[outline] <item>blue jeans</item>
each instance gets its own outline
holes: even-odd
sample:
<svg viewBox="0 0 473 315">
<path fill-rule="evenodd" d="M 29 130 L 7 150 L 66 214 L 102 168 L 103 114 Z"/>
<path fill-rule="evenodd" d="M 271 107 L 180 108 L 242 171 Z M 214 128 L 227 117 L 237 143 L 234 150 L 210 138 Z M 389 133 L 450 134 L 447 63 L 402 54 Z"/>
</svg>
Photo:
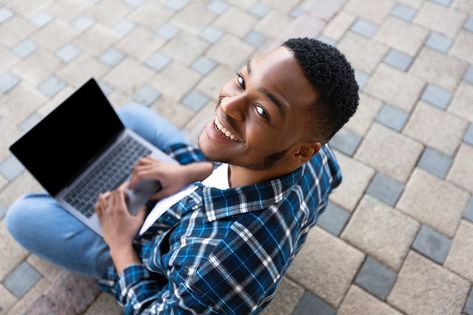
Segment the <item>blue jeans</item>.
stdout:
<svg viewBox="0 0 473 315">
<path fill-rule="evenodd" d="M 102 238 L 62 208 L 52 197 L 45 193 L 35 193 L 23 196 L 11 205 L 6 216 L 7 227 L 13 238 L 29 251 L 45 260 L 74 272 L 99 279 L 106 271 L 108 267 L 113 265 L 108 247 Z M 163 149 L 174 143 L 182 142 L 187 143 L 186 139 L 178 129 L 156 113 L 141 105 L 131 104 L 118 109 L 118 114 L 126 127 L 135 131 L 157 147 Z"/>
</svg>

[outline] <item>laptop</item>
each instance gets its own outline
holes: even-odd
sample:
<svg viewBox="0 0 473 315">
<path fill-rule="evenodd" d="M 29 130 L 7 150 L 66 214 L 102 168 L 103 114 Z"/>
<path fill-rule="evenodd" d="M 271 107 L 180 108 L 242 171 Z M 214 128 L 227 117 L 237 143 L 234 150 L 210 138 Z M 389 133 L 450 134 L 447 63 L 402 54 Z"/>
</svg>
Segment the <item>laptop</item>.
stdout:
<svg viewBox="0 0 473 315">
<path fill-rule="evenodd" d="M 102 235 L 101 225 L 95 212 L 95 205 L 98 195 L 103 192 L 113 190 L 129 179 L 132 170 L 138 159 L 150 155 L 159 160 L 174 163 L 178 163 L 136 133 L 125 127 L 95 80 L 91 78 L 56 108 L 12 145 L 9 149 L 13 154 L 45 189 L 52 196 L 68 211 L 74 216 L 98 234 Z M 160 189 L 159 181 L 143 181 L 132 191 L 127 191 L 127 205 L 132 213 L 144 205 L 154 193 Z"/>
</svg>

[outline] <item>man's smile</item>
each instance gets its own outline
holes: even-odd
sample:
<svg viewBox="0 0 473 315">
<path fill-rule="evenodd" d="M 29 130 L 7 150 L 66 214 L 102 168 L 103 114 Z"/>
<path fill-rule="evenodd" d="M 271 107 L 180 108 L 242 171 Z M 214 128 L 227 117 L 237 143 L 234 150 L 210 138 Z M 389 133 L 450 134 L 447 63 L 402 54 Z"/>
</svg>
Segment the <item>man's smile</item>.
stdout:
<svg viewBox="0 0 473 315">
<path fill-rule="evenodd" d="M 214 123 L 214 127 L 222 134 L 227 138 L 238 143 L 239 143 L 243 142 L 237 138 L 239 137 L 236 136 L 223 126 L 216 116 L 215 115 Z"/>
</svg>

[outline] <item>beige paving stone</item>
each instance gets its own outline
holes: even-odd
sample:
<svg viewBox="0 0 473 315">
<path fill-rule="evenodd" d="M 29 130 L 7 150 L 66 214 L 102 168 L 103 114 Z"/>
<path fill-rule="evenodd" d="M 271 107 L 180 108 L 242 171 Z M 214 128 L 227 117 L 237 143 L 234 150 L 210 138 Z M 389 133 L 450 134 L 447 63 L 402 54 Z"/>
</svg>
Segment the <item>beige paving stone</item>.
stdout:
<svg viewBox="0 0 473 315">
<path fill-rule="evenodd" d="M 234 6 L 245 9 L 248 9 L 249 7 L 257 2 L 257 0 L 227 0 L 226 2 L 233 5 Z"/>
<path fill-rule="evenodd" d="M 397 208 L 418 220 L 436 229 L 449 237 L 453 237 L 460 221 L 465 207 L 469 197 L 467 192 L 424 171 L 420 169 L 415 169 L 409 181 L 406 186 L 405 190 L 398 203 Z"/>
<path fill-rule="evenodd" d="M 355 114 L 350 119 L 346 124 L 345 127 L 355 132 L 360 135 L 364 136 L 370 127 L 372 122 L 375 118 L 378 112 L 382 105 L 381 101 L 375 98 L 368 96 L 367 94 L 361 93 L 358 108 Z"/>
<path fill-rule="evenodd" d="M 51 99 L 50 99 L 40 107 L 38 108 L 37 113 L 43 117 L 50 113 L 50 112 L 60 104 L 68 97 L 74 92 L 74 90 L 71 86 L 67 86 L 61 91 L 57 94 Z"/>
<path fill-rule="evenodd" d="M 17 57 L 12 53 L 8 50 L 2 47 L 0 47 L 0 60 L 3 60 L 0 64 L 0 70 L 1 72 L 5 72 L 19 62 L 19 58 Z"/>
<path fill-rule="evenodd" d="M 125 93 L 118 90 L 113 90 L 111 94 L 107 97 L 112 105 L 115 109 L 117 109 L 128 103 L 133 103 L 132 95 L 125 94 Z"/>
<path fill-rule="evenodd" d="M 420 154 L 423 148 L 418 142 L 378 124 L 374 123 L 368 132 L 364 140 L 356 153 L 355 158 L 394 178 L 402 182 L 406 181 L 415 165 Z"/>
<path fill-rule="evenodd" d="M 59 17 L 61 19 L 69 22 L 91 7 L 91 4 L 84 1 L 68 0 L 63 0 L 59 1 L 56 1 L 47 7 L 47 10 L 51 15 Z"/>
<path fill-rule="evenodd" d="M 52 53 L 54 53 L 63 46 L 70 42 L 78 33 L 77 31 L 64 21 L 59 19 L 55 19 L 44 27 L 32 35 L 32 39 L 42 48 Z"/>
<path fill-rule="evenodd" d="M 473 282 L 473 268 L 471 268 L 471 263 L 473 260 L 473 247 L 472 243 L 473 235 L 473 225 L 470 221 L 462 220 L 459 228 L 454 238 L 448 255 L 444 265 L 449 269 L 454 271 L 470 281 Z"/>
<path fill-rule="evenodd" d="M 134 94 L 136 92 L 153 76 L 154 72 L 138 62 L 131 58 L 126 58 L 117 66 L 112 70 L 106 74 L 103 78 L 107 83 L 113 87 L 115 87 L 126 93 Z"/>
<path fill-rule="evenodd" d="M 384 19 L 389 12 L 395 1 L 391 0 L 365 1 L 367 0 L 351 0 L 344 6 L 344 10 L 353 14 L 374 22 L 380 24 Z"/>
<path fill-rule="evenodd" d="M 41 10 L 46 8 L 47 6 L 51 4 L 52 1 L 48 0 L 43 1 L 31 0 L 14 0 L 8 2 L 8 7 L 24 16 L 28 17 Z M 8 1 L 4 1 L 1 3 L 6 2 Z"/>
<path fill-rule="evenodd" d="M 50 52 L 46 51 L 37 51 L 32 55 L 22 62 L 17 65 L 13 68 L 13 73 L 29 82 L 33 86 L 37 87 L 40 83 L 49 78 L 56 70 L 60 68 L 61 62 L 53 56 Z"/>
<path fill-rule="evenodd" d="M 103 25 L 112 26 L 121 20 L 128 14 L 130 10 L 123 1 L 107 0 L 101 0 L 96 4 L 86 11 L 87 15 L 88 15 L 98 21 Z"/>
<path fill-rule="evenodd" d="M 399 270 L 406 256 L 419 228 L 419 223 L 401 212 L 390 207 L 370 196 L 366 195 L 360 203 L 342 234 L 342 238 L 353 245 L 376 258 L 395 270 Z"/>
<path fill-rule="evenodd" d="M 231 80 L 235 78 L 235 72 L 223 65 L 218 65 L 212 72 L 206 76 L 198 83 L 197 88 L 208 96 L 215 100 L 218 98 L 219 92 L 222 86 L 226 83 Z"/>
<path fill-rule="evenodd" d="M 61 274 L 66 272 L 65 269 L 60 268 L 44 260 L 33 254 L 30 254 L 27 259 L 27 262 L 39 272 L 40 272 L 42 276 L 52 283 L 58 278 Z"/>
<path fill-rule="evenodd" d="M 169 64 L 162 70 L 151 78 L 148 83 L 164 94 L 172 98 L 178 102 L 188 91 L 191 88 L 196 84 L 199 79 L 199 75 L 195 72 L 179 63 L 176 61 L 174 61 Z M 177 81 L 180 84 L 176 84 Z"/>
<path fill-rule="evenodd" d="M 17 298 L 12 294 L 1 284 L 0 285 L 0 304 L 2 308 L 6 311 L 7 310 L 11 307 L 17 302 Z M 2 314 L 4 313 L 3 311 Z"/>
<path fill-rule="evenodd" d="M 15 45 L 28 36 L 35 30 L 33 26 L 26 21 L 21 17 L 14 15 L 6 21 L 0 25 L 0 44 L 2 44 L 6 47 L 11 47 Z"/>
<path fill-rule="evenodd" d="M 8 181 L 2 176 L 0 176 L 0 190 L 2 189 L 7 185 Z"/>
<path fill-rule="evenodd" d="M 11 144 L 20 136 L 20 132 L 19 131 L 13 123 L 6 117 L 4 117 L 0 116 L 0 129 L 2 133 L 2 135 L 0 138 L 0 160 L 2 160 L 6 158 L 9 154 L 9 150 L 8 149 Z"/>
<path fill-rule="evenodd" d="M 468 13 L 471 15 L 473 14 L 473 2 L 472 2 L 469 0 L 456 0 L 453 4 L 453 8 L 463 12 Z"/>
<path fill-rule="evenodd" d="M 41 105 L 46 101 L 46 98 L 36 89 L 29 84 L 25 82 L 21 82 L 12 92 L 2 99 L 0 107 L 0 117 L 4 116 L 3 117 L 9 121 L 12 125 L 16 125 L 21 122 L 31 114 Z M 3 100 L 5 101 L 3 104 Z"/>
<path fill-rule="evenodd" d="M 39 184 L 29 173 L 25 171 L 6 186 L 0 193 L 0 204 L 1 204 L 8 208 L 9 206 L 21 196 L 27 193 L 35 192 L 44 191 L 44 190 Z"/>
<path fill-rule="evenodd" d="M 268 5 L 274 9 L 277 9 L 286 12 L 290 11 L 290 10 L 301 1 L 297 0 L 288 0 L 284 1 L 276 0 L 262 0 L 261 2 Z"/>
<path fill-rule="evenodd" d="M 216 27 L 234 35 L 238 37 L 242 37 L 250 30 L 253 25 L 257 21 L 256 17 L 240 9 L 233 7 L 231 7 L 218 17 L 213 24 Z"/>
<path fill-rule="evenodd" d="M 172 21 L 174 23 L 187 31 L 196 33 L 196 32 L 212 22 L 214 15 L 203 5 L 199 2 L 195 3 L 190 2 L 185 8 L 175 15 L 173 16 Z M 237 16 L 237 19 L 234 21 L 239 21 L 240 25 L 245 24 L 245 20 L 239 20 L 244 16 Z"/>
<path fill-rule="evenodd" d="M 0 279 L 2 279 L 22 261 L 27 255 L 27 251 L 20 246 L 13 238 L 9 233 L 5 224 L 3 220 L 0 223 L 0 236 L 2 241 L 0 243 L 0 247 L 3 253 L 8 255 L 6 260 L 4 256 L 0 261 Z"/>
<path fill-rule="evenodd" d="M 422 78 L 428 81 L 436 84 L 449 90 L 452 90 L 456 87 L 467 67 L 467 63 L 464 62 L 428 48 L 424 48 L 415 61 L 409 72 Z"/>
<path fill-rule="evenodd" d="M 407 111 L 411 111 L 415 104 L 424 86 L 424 81 L 416 77 L 400 71 L 381 63 L 376 70 L 370 80 L 367 89 L 368 94 L 376 97 Z"/>
<path fill-rule="evenodd" d="M 278 42 L 274 42 L 275 46 L 283 42 L 288 39 L 293 38 L 305 37 L 314 38 L 320 35 L 321 31 L 325 28 L 326 23 L 327 22 L 319 18 L 314 18 L 314 16 L 310 14 L 304 14 L 299 17 L 295 21 L 291 22 L 290 26 L 287 28 L 282 37 L 279 37 Z"/>
<path fill-rule="evenodd" d="M 472 55 L 473 47 L 473 34 L 470 32 L 465 31 L 461 31 L 457 37 L 455 44 L 451 51 L 451 54 L 470 63 L 471 64 L 473 64 L 473 53 Z"/>
<path fill-rule="evenodd" d="M 432 315 L 460 314 L 468 293 L 470 285 L 468 281 L 412 251 L 411 250 L 399 274 L 398 279 L 393 288 L 388 298 L 388 302 L 399 309 L 409 314 Z"/>
<path fill-rule="evenodd" d="M 471 122 L 473 122 L 473 108 L 472 104 L 473 96 L 473 86 L 469 84 L 462 82 L 459 87 L 454 97 L 452 102 L 448 108 L 448 110 L 454 113 L 463 118 L 467 119 Z"/>
<path fill-rule="evenodd" d="M 51 287 L 51 282 L 43 278 L 36 283 L 25 295 L 22 299 L 17 302 L 7 313 L 9 315 L 24 315 L 25 311 L 32 302 L 38 298 L 44 293 Z"/>
<path fill-rule="evenodd" d="M 268 306 L 263 310 L 262 315 L 283 315 L 292 314 L 299 301 L 304 293 L 304 289 L 292 281 L 285 277 L 284 277 L 278 287 L 274 298 Z"/>
<path fill-rule="evenodd" d="M 251 54 L 254 50 L 254 48 L 247 44 L 243 42 L 234 36 L 229 34 L 226 34 L 215 44 L 207 50 L 206 55 L 212 59 L 232 69 L 236 70 Z"/>
<path fill-rule="evenodd" d="M 330 200 L 342 206 L 349 211 L 352 212 L 358 203 L 375 172 L 375 170 L 356 160 L 345 156 L 341 153 L 336 152 L 337 159 L 342 170 L 343 179 L 341 185 L 331 193 Z"/>
<path fill-rule="evenodd" d="M 85 56 L 81 56 L 64 66 L 59 69 L 56 74 L 62 79 L 68 83 L 75 88 L 77 88 L 83 84 L 92 77 L 96 78 L 97 80 L 103 76 L 109 70 L 106 66 L 102 64 L 95 58 L 89 55 Z"/>
<path fill-rule="evenodd" d="M 130 55 L 137 58 L 139 60 L 143 60 L 155 52 L 164 44 L 165 40 L 160 37 L 156 36 L 153 32 L 145 28 L 141 27 L 138 27 L 133 30 L 125 37 L 116 44 L 117 48 Z"/>
<path fill-rule="evenodd" d="M 166 43 L 161 50 L 161 51 L 169 56 L 185 65 L 189 65 L 199 56 L 205 51 L 208 46 L 208 43 L 194 35 L 188 32 L 180 32 L 176 37 Z"/>
<path fill-rule="evenodd" d="M 277 10 L 273 10 L 267 14 L 264 18 L 257 22 L 253 29 L 273 39 L 279 38 L 286 30 L 289 27 L 292 20 L 287 14 Z"/>
<path fill-rule="evenodd" d="M 434 31 L 440 32 L 447 35 L 452 38 L 454 37 L 462 26 L 467 16 L 465 13 L 445 7 L 435 3 L 431 2 L 426 2 L 424 6 L 420 12 L 417 16 L 414 21 L 415 23 L 426 27 Z"/>
<path fill-rule="evenodd" d="M 110 295 L 105 293 L 101 293 L 94 303 L 88 308 L 84 315 L 115 315 L 124 314 L 122 307 L 120 307 L 114 298 Z"/>
<path fill-rule="evenodd" d="M 376 41 L 371 40 L 351 32 L 349 32 L 337 46 L 342 53 L 344 53 L 348 60 L 354 68 L 367 73 L 371 73 L 388 50 L 388 47 Z"/>
<path fill-rule="evenodd" d="M 117 34 L 110 29 L 100 24 L 96 24 L 85 31 L 73 40 L 73 44 L 77 45 L 84 52 L 88 52 L 93 55 L 100 56 L 105 50 L 118 41 L 119 37 Z"/>
<path fill-rule="evenodd" d="M 184 131 L 188 138 L 191 143 L 196 144 L 199 136 L 205 127 L 208 123 L 214 116 L 215 104 L 212 102 L 210 102 L 200 110 L 197 115 L 194 116 L 186 125 Z"/>
<path fill-rule="evenodd" d="M 398 50 L 406 53 L 412 56 L 415 55 L 418 50 L 422 45 L 428 33 L 428 30 L 418 25 L 403 21 L 403 20 L 391 16 L 386 18 L 385 22 L 381 26 L 375 37 L 375 39 L 392 47 Z M 409 37 L 405 35 L 409 33 Z"/>
<path fill-rule="evenodd" d="M 325 29 L 323 30 L 323 34 L 335 40 L 339 40 L 342 36 L 355 20 L 356 16 L 342 10 L 329 22 L 329 23 Z"/>
<path fill-rule="evenodd" d="M 185 125 L 195 114 L 194 112 L 187 108 L 181 105 L 179 105 L 178 101 L 163 94 L 156 102 L 152 107 L 152 109 L 161 114 L 165 118 L 171 122 L 175 125 L 181 130 Z"/>
<path fill-rule="evenodd" d="M 405 134 L 410 136 L 431 147 L 438 149 L 448 155 L 453 155 L 458 146 L 462 142 L 463 135 L 466 130 L 468 124 L 466 120 L 464 120 L 448 112 L 445 112 L 422 102 L 419 103 L 414 110 L 404 130 Z"/>
<path fill-rule="evenodd" d="M 456 156 L 447 178 L 449 181 L 473 193 L 473 148 L 466 144 L 462 144 Z"/>
<path fill-rule="evenodd" d="M 130 14 L 127 18 L 128 18 L 139 25 L 145 26 L 151 29 L 153 29 L 165 22 L 173 15 L 173 11 L 162 4 L 162 1 L 146 1 Z"/>
<path fill-rule="evenodd" d="M 364 254 L 341 240 L 333 236 L 317 227 L 314 227 L 309 233 L 305 244 L 294 260 L 288 271 L 288 276 L 304 286 L 326 301 L 336 308 L 342 300 L 364 258 Z"/>
<path fill-rule="evenodd" d="M 402 314 L 387 304 L 382 302 L 370 294 L 355 285 L 352 285 L 349 290 L 336 314 L 343 315 L 372 314 L 396 315 L 400 315 Z"/>
<path fill-rule="evenodd" d="M 424 0 L 398 0 L 398 2 L 403 3 L 410 6 L 414 8 L 418 8 L 422 5 L 423 1 Z"/>
</svg>

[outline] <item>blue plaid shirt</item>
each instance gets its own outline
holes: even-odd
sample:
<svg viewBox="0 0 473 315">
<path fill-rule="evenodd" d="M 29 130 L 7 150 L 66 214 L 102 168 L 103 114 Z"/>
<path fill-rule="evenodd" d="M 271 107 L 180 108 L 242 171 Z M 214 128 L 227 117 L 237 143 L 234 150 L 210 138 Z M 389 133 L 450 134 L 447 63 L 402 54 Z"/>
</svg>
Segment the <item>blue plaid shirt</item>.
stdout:
<svg viewBox="0 0 473 315">
<path fill-rule="evenodd" d="M 152 225 L 147 232 L 135 239 L 134 246 L 143 263 L 128 266 L 119 277 L 114 267 L 110 267 L 104 279 L 99 281 L 100 289 L 112 293 L 124 308 L 126 314 L 257 314 L 273 299 L 277 286 L 306 239 L 307 233 L 315 224 L 318 216 L 326 208 L 329 192 L 341 183 L 341 171 L 333 153 L 327 144 L 310 161 L 295 171 L 280 178 L 253 185 L 222 190 L 197 183 L 198 189 L 173 206 Z M 199 150 L 185 144 L 175 144 L 167 152 L 182 164 L 205 160 Z"/>
</svg>

